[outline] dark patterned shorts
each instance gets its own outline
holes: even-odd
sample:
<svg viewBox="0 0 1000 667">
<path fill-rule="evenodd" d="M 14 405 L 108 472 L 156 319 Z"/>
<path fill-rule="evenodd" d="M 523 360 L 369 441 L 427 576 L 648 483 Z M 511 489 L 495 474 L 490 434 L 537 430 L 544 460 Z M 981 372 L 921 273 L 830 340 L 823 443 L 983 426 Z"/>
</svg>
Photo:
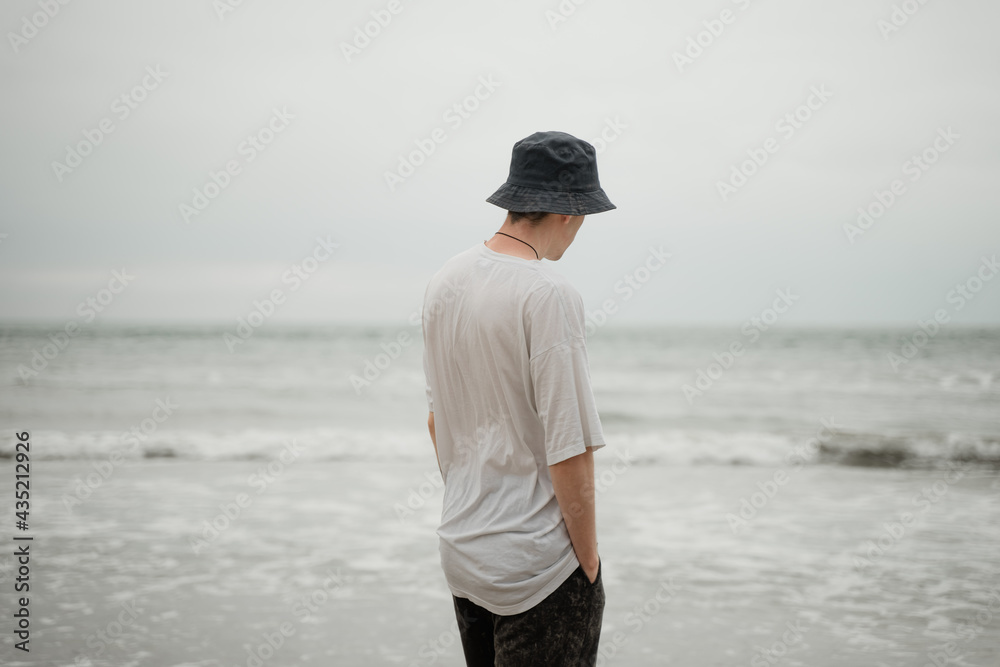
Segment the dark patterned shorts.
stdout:
<svg viewBox="0 0 1000 667">
<path fill-rule="evenodd" d="M 596 664 L 605 600 L 600 564 L 594 584 L 589 582 L 582 567 L 578 567 L 564 583 L 534 607 L 522 613 L 508 616 L 494 614 L 466 599 L 453 596 L 455 609 L 467 665 L 471 667 L 520 667 L 524 666 L 569 667 L 592 667 Z"/>
</svg>

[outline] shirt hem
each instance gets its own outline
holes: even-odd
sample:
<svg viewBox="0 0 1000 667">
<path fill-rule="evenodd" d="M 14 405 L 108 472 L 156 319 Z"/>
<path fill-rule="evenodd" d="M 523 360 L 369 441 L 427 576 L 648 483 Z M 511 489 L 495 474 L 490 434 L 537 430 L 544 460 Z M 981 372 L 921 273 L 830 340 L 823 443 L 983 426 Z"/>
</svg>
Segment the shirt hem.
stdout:
<svg viewBox="0 0 1000 667">
<path fill-rule="evenodd" d="M 456 597 L 468 599 L 479 606 L 494 614 L 502 616 L 510 616 L 526 612 L 535 607 L 556 590 L 571 576 L 580 565 L 579 561 L 573 552 L 572 557 L 553 580 L 539 591 L 518 604 L 500 606 L 491 604 L 472 594 L 457 589 L 449 585 L 452 594 Z"/>
<path fill-rule="evenodd" d="M 605 446 L 605 442 L 595 442 L 587 444 L 582 443 L 582 450 L 580 445 L 575 445 L 565 448 L 546 457 L 547 465 L 552 466 L 573 457 L 586 452 L 587 448 L 591 448 L 595 451 Z"/>
</svg>

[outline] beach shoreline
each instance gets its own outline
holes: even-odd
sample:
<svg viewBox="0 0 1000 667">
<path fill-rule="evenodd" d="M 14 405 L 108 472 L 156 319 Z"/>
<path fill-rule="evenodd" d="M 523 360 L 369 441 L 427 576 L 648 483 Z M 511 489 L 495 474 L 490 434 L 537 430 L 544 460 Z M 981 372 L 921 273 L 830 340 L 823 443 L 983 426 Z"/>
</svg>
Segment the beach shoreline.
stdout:
<svg viewBox="0 0 1000 667">
<path fill-rule="evenodd" d="M 67 511 L 61 500 L 86 461 L 45 461 L 33 475 L 37 487 L 33 650 L 28 665 L 254 665 L 254 655 L 265 664 L 461 665 L 461 654 L 448 591 L 438 562 L 436 530 L 441 494 L 437 487 L 407 515 L 397 509 L 431 487 L 424 465 L 412 462 L 303 462 L 291 464 L 259 492 L 251 481 L 263 463 L 154 460 L 124 466 L 87 500 Z M 727 518 L 774 476 L 771 468 L 746 466 L 622 467 L 598 493 L 598 528 L 607 598 L 602 639 L 602 664 L 921 665 L 952 636 L 967 664 L 994 665 L 1000 653 L 1000 608 L 965 642 L 960 624 L 989 609 L 991 587 L 1000 592 L 1000 533 L 1000 485 L 994 472 L 975 470 L 948 484 L 941 496 L 920 494 L 944 481 L 943 472 L 815 466 L 803 469 L 776 490 L 737 533 Z M 897 539 L 889 532 L 903 512 L 922 510 Z M 136 616 L 115 638 L 109 634 L 129 608 Z M 614 456 L 597 456 L 597 475 L 613 470 Z M 884 548 L 860 568 L 856 560 L 881 540 Z M 0 600 L 5 617 L 11 599 Z M 11 491 L 4 478 L 0 495 Z"/>
</svg>

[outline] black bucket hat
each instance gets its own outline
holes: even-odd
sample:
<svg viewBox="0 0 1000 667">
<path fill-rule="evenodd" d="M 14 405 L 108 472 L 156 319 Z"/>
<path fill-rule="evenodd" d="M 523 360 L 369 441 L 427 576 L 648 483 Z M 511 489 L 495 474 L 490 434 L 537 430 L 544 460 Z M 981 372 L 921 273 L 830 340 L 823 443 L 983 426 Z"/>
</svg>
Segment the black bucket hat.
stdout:
<svg viewBox="0 0 1000 667">
<path fill-rule="evenodd" d="M 525 212 L 542 212 L 569 215 L 588 215 L 616 209 L 599 184 L 595 148 L 589 143 L 563 132 L 549 131 L 535 133 L 514 144 L 507 182 L 485 201 L 510 211 Z"/>
</svg>

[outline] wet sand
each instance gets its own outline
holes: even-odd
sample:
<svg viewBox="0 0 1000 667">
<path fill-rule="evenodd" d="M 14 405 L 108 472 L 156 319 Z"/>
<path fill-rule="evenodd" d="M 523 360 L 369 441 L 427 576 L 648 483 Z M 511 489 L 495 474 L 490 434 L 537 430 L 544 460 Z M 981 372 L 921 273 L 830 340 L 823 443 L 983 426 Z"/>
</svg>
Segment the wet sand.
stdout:
<svg viewBox="0 0 1000 667">
<path fill-rule="evenodd" d="M 86 461 L 41 461 L 33 469 L 31 654 L 14 651 L 11 633 L 2 634 L 5 665 L 223 666 L 242 665 L 463 665 L 449 595 L 438 561 L 435 529 L 442 495 L 433 483 L 433 463 L 295 462 L 276 474 L 259 474 L 263 462 L 206 462 L 147 460 L 122 467 L 70 512 L 63 504 L 76 476 L 94 471 Z M 795 471 L 783 485 L 769 487 L 775 471 L 764 467 L 631 465 L 614 473 L 610 446 L 597 469 L 604 476 L 597 517 L 607 599 L 602 640 L 602 665 L 921 665 L 955 655 L 958 666 L 1000 664 L 1000 482 L 996 472 L 913 471 L 819 466 Z M 3 563 L 0 614 L 10 620 L 14 603 L 9 558 Z M 756 511 L 733 531 L 744 498 Z M 0 477 L 0 497 L 11 498 L 10 474 Z"/>
</svg>

